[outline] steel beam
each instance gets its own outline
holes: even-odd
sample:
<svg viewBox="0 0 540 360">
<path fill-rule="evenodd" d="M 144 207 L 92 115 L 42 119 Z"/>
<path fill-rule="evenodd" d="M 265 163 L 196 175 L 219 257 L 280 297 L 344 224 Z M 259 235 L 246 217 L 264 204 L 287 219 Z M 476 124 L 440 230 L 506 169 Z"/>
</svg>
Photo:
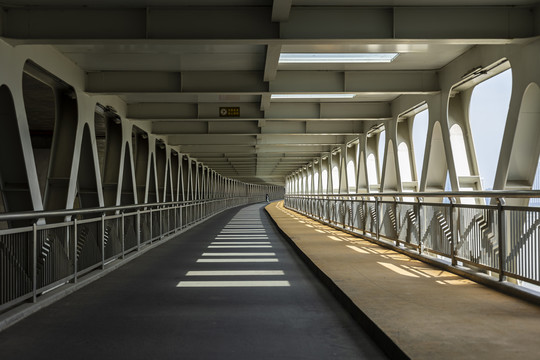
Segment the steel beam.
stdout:
<svg viewBox="0 0 540 360">
<path fill-rule="evenodd" d="M 292 4 L 292 0 L 274 0 L 273 2 L 272 15 L 272 21 L 275 22 L 284 22 L 288 20 Z"/>
<path fill-rule="evenodd" d="M 357 7 L 323 6 L 316 7 L 292 6 L 286 22 L 272 22 L 284 20 L 287 10 L 287 0 L 277 1 L 274 6 L 240 7 L 147 7 L 118 9 L 98 8 L 12 7 L 6 6 L 3 37 L 18 39 L 42 39 L 52 43 L 57 39 L 153 39 L 240 39 L 244 40 L 293 39 L 509 39 L 531 37 L 537 35 L 535 31 L 533 6 L 514 7 L 510 6 L 465 6 Z"/>
<path fill-rule="evenodd" d="M 87 73 L 87 86 L 86 91 L 101 93 L 205 93 L 254 93 L 261 95 L 266 92 L 279 93 L 347 92 L 362 94 L 385 93 L 412 94 L 429 94 L 438 93 L 440 89 L 436 71 L 286 71 L 276 72 L 275 78 L 267 83 L 262 80 L 269 75 L 259 71 L 196 71 L 176 72 L 154 71 L 101 71 Z M 276 50 L 274 55 L 279 54 Z"/>
</svg>

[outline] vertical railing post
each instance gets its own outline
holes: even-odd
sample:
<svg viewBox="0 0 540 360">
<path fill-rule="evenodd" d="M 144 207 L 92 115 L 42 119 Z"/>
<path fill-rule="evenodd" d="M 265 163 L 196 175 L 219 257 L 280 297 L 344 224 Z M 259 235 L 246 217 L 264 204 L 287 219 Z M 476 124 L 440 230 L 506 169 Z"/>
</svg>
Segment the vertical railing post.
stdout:
<svg viewBox="0 0 540 360">
<path fill-rule="evenodd" d="M 393 230 L 395 233 L 395 245 L 399 247 L 400 242 L 399 237 L 399 233 L 398 231 L 399 227 L 398 220 L 399 222 L 399 217 L 397 211 L 398 206 L 397 202 L 398 202 L 400 198 L 397 196 L 395 196 L 393 197 L 394 201 L 393 208 L 395 220 L 395 224 L 393 224 Z"/>
<path fill-rule="evenodd" d="M 140 251 L 141 237 L 141 222 L 140 213 L 140 209 L 137 209 L 136 218 L 136 227 L 137 233 L 136 231 L 137 241 L 137 251 Z"/>
<path fill-rule="evenodd" d="M 159 215 L 159 237 L 161 238 L 163 235 L 163 207 L 158 207 Z"/>
<path fill-rule="evenodd" d="M 379 211 L 380 213 L 379 206 L 379 197 L 375 196 L 375 212 L 376 238 L 378 240 L 380 240 L 379 221 L 380 217 Z"/>
<path fill-rule="evenodd" d="M 122 245 L 122 254 L 121 258 L 124 259 L 125 257 L 125 216 L 123 211 L 122 210 L 121 225 L 121 229 L 122 235 L 121 233 Z"/>
<path fill-rule="evenodd" d="M 78 225 L 77 218 L 74 219 L 73 233 L 73 237 L 74 241 L 73 240 L 74 246 L 73 250 L 74 264 L 74 275 L 73 282 L 77 284 L 78 278 L 78 229 Z"/>
<path fill-rule="evenodd" d="M 423 249 L 422 232 L 422 198 L 418 197 L 417 198 L 417 214 L 418 234 L 418 250 L 419 254 L 422 254 Z"/>
<path fill-rule="evenodd" d="M 36 302 L 37 294 L 37 227 L 36 223 L 33 224 L 32 239 L 32 259 L 33 257 L 32 264 L 32 302 L 34 303 Z"/>
<path fill-rule="evenodd" d="M 150 206 L 149 211 L 150 209 L 149 216 L 149 223 L 150 239 L 149 239 L 151 244 L 153 240 L 153 218 L 152 209 Z"/>
<path fill-rule="evenodd" d="M 102 259 L 101 264 L 102 269 L 106 268 L 105 267 L 105 215 L 104 212 L 101 216 L 101 245 Z"/>
<path fill-rule="evenodd" d="M 176 233 L 178 230 L 178 225 L 177 227 L 178 221 L 178 206 L 179 205 L 175 204 L 174 209 L 174 232 Z"/>
<path fill-rule="evenodd" d="M 354 198 L 350 197 L 350 205 L 349 222 L 349 229 L 352 230 L 353 230 L 354 218 L 354 204 L 353 199 Z"/>
<path fill-rule="evenodd" d="M 363 207 L 363 211 L 364 217 L 363 215 L 362 229 L 362 233 L 365 237 L 366 233 L 366 229 L 367 217 L 369 216 L 368 205 L 363 196 L 361 206 Z M 369 201 L 369 198 L 368 199 Z"/>
<path fill-rule="evenodd" d="M 505 281 L 505 236 L 506 238 L 505 229 L 505 219 L 504 210 L 505 200 L 501 198 L 497 198 L 498 220 L 498 231 L 499 263 L 499 281 Z"/>
<path fill-rule="evenodd" d="M 453 266 L 457 266 L 456 253 L 456 246 L 455 248 L 456 243 L 455 239 L 456 237 L 456 233 L 454 227 L 454 214 L 455 204 L 456 200 L 454 198 L 450 197 L 449 196 L 450 209 L 449 222 L 450 238 L 451 254 L 450 252 L 451 258 L 451 262 Z"/>
</svg>

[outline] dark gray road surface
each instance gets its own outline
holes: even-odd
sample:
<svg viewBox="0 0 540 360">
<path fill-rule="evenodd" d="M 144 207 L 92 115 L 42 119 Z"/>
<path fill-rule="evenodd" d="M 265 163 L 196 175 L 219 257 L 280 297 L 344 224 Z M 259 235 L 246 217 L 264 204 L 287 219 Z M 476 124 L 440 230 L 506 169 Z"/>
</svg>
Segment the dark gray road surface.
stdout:
<svg viewBox="0 0 540 360">
<path fill-rule="evenodd" d="M 0 333 L 0 356 L 1 360 L 22 359 L 299 359 L 370 359 L 385 358 L 383 354 L 298 258 L 272 226 L 261 203 L 227 211 L 184 233 L 86 287 Z"/>
</svg>

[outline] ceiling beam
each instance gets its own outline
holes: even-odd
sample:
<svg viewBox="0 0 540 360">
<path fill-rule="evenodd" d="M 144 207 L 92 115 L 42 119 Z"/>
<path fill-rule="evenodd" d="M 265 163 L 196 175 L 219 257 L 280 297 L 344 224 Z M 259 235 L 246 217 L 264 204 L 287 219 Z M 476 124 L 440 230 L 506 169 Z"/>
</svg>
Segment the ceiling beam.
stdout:
<svg viewBox="0 0 540 360">
<path fill-rule="evenodd" d="M 220 108 L 230 106 L 232 104 L 215 103 L 185 104 L 181 103 L 137 103 L 128 105 L 128 119 L 137 120 L 152 121 L 154 125 L 160 122 L 169 123 L 176 123 L 187 128 L 196 128 L 195 132 L 204 132 L 220 128 L 220 124 L 232 125 L 234 123 L 238 124 L 244 121 L 251 121 L 254 125 L 257 120 L 309 121 L 314 120 L 334 120 L 338 119 L 342 121 L 377 120 L 392 119 L 391 106 L 389 102 L 362 102 L 312 103 L 293 102 L 274 103 L 264 112 L 260 111 L 257 103 L 240 103 L 236 104 L 240 109 L 240 116 L 233 118 L 219 118 Z M 264 122 L 259 125 L 263 127 L 269 122 Z M 168 125 L 163 125 L 162 129 L 166 129 Z"/>
<path fill-rule="evenodd" d="M 440 89 L 437 72 L 430 70 L 426 71 L 279 71 L 273 80 L 268 83 L 262 81 L 264 74 L 260 71 L 225 71 L 169 72 L 157 71 L 153 72 L 141 71 L 109 71 L 91 72 L 87 74 L 86 91 L 92 93 L 120 94 L 133 93 L 143 93 L 222 94 L 240 94 L 253 93 L 260 96 L 266 93 L 309 93 L 346 92 L 362 94 L 394 93 L 399 94 L 423 94 L 438 93 Z"/>
<path fill-rule="evenodd" d="M 390 119 L 392 116 L 390 103 L 386 102 L 372 102 L 366 103 L 362 102 L 356 103 L 318 103 L 285 102 L 281 103 L 272 103 L 270 108 L 265 113 L 265 119 L 280 120 L 313 120 L 318 119 L 323 120 L 333 120 L 337 119 L 342 120 L 379 120 Z"/>
<path fill-rule="evenodd" d="M 267 47 L 264 75 L 264 81 L 271 81 L 275 79 L 277 73 L 280 55 L 282 46 L 278 44 L 269 44 Z"/>
<path fill-rule="evenodd" d="M 183 135 L 187 136 L 208 135 L 229 135 L 233 136 L 250 135 L 315 135 L 319 134 L 324 135 L 357 135 L 365 131 L 364 120 L 340 120 L 336 115 L 335 120 L 327 121 L 323 121 L 301 120 L 297 121 L 289 120 L 286 121 L 274 120 L 265 121 L 261 128 L 258 121 L 211 121 L 207 122 L 199 121 L 160 121 L 152 123 L 152 133 L 156 135 Z"/>
<path fill-rule="evenodd" d="M 168 144 L 172 146 L 181 145 L 183 150 L 185 146 L 194 145 L 230 145 L 243 146 L 266 145 L 287 145 L 291 146 L 314 145 L 341 145 L 346 142 L 345 136 L 339 135 L 278 135 L 270 134 L 259 136 L 244 135 L 224 136 L 217 134 L 209 134 L 205 135 L 197 134 L 189 134 L 185 135 L 171 135 L 168 139 Z"/>
<path fill-rule="evenodd" d="M 274 81 L 270 81 L 269 91 L 273 93 L 287 93 L 306 92 L 310 93 L 323 92 L 384 93 L 435 93 L 440 91 L 437 73 L 437 71 L 426 71 L 279 71 Z"/>
<path fill-rule="evenodd" d="M 195 153 L 214 153 L 218 152 L 225 153 L 240 153 L 247 154 L 270 153 L 277 153 L 304 154 L 314 157 L 321 153 L 330 151 L 332 147 L 325 145 L 294 145 L 257 145 L 257 147 L 250 145 L 184 145 L 180 146 L 180 151 L 183 153 L 188 153 L 191 157 L 196 158 L 192 155 Z"/>
<path fill-rule="evenodd" d="M 274 0 L 273 2 L 272 13 L 272 21 L 275 22 L 284 22 L 288 21 L 292 3 L 292 0 Z"/>
<path fill-rule="evenodd" d="M 6 7 L 3 37 L 17 39 L 43 39 L 52 43 L 56 39 L 160 39 L 188 39 L 192 40 L 213 39 L 346 39 L 508 39 L 532 37 L 537 35 L 534 23 L 534 6 L 467 6 L 355 7 L 325 6 L 311 7 L 305 6 L 291 7 L 287 22 L 273 22 L 273 13 L 286 14 L 287 1 L 276 1 L 275 6 L 233 7 L 221 7 L 218 12 L 214 7 L 150 7 L 115 9 L 97 8 Z M 114 24 L 114 26 L 103 26 L 103 24 Z"/>
<path fill-rule="evenodd" d="M 265 74 L 261 71 L 191 71 L 177 72 L 155 71 L 97 71 L 87 73 L 86 91 L 92 93 L 135 93 L 139 92 L 146 93 L 228 93 L 233 92 L 237 93 L 252 92 L 260 93 L 268 91 L 268 85 L 262 81 Z"/>
</svg>

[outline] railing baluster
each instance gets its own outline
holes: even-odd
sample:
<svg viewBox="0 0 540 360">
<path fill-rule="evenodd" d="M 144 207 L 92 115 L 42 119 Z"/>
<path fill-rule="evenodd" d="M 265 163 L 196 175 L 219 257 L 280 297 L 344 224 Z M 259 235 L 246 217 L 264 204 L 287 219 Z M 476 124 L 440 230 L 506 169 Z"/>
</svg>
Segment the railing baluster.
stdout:
<svg viewBox="0 0 540 360">
<path fill-rule="evenodd" d="M 101 216 L 101 262 L 101 266 L 103 270 L 105 267 L 105 216 L 104 212 Z"/>
<path fill-rule="evenodd" d="M 73 246 L 74 266 L 74 275 L 73 282 L 77 284 L 78 278 L 78 238 L 77 233 L 78 235 L 78 229 L 77 218 L 74 218 L 73 233 Z"/>
<path fill-rule="evenodd" d="M 450 250 L 451 262 L 453 266 L 457 265 L 456 255 L 455 240 L 456 235 L 454 229 L 454 211 L 455 205 L 454 207 L 455 199 L 453 198 L 449 198 L 450 204 L 449 219 L 450 241 L 450 245 L 451 249 Z"/>
<path fill-rule="evenodd" d="M 411 245 L 415 246 L 419 254 L 427 253 L 449 257 L 454 266 L 460 263 L 497 273 L 500 281 L 510 277 L 540 285 L 540 209 L 526 206 L 505 206 L 504 198 L 522 198 L 526 196 L 540 198 L 540 191 L 512 192 L 499 191 L 481 192 L 467 192 L 430 193 L 383 193 L 371 194 L 373 200 L 363 201 L 366 194 L 328 195 L 287 195 L 285 201 L 286 206 L 319 221 L 378 240 L 387 239 L 395 242 L 395 246 Z M 497 206 L 486 204 L 460 204 L 454 198 L 491 198 L 498 199 Z M 408 205 L 401 197 L 416 198 L 415 203 Z M 437 202 L 442 197 L 452 198 L 449 204 Z M 430 203 L 423 202 L 425 197 L 438 198 L 436 202 Z M 394 197 L 394 201 L 383 201 L 383 197 Z"/>
<path fill-rule="evenodd" d="M 375 197 L 375 221 L 376 235 L 376 239 L 379 240 L 380 240 L 379 227 L 380 212 L 379 205 L 379 198 L 377 197 Z"/>
<path fill-rule="evenodd" d="M 33 223 L 32 239 L 32 259 L 33 257 L 32 264 L 32 300 L 35 304 L 37 297 L 37 227 L 36 223 Z"/>
<path fill-rule="evenodd" d="M 122 253 L 121 258 L 124 259 L 125 257 L 125 216 L 123 212 L 122 211 L 121 224 L 121 237 Z"/>
</svg>

